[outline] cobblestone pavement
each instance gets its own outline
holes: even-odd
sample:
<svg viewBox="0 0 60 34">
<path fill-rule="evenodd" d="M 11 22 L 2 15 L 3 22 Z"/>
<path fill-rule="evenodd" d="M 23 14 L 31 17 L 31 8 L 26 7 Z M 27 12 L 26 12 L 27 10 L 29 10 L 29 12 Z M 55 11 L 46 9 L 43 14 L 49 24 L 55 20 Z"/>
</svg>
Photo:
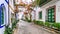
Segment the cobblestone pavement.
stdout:
<svg viewBox="0 0 60 34">
<path fill-rule="evenodd" d="M 40 27 L 41 28 L 39 28 L 33 24 L 32 23 L 28 23 L 24 21 L 20 21 L 17 25 L 17 32 L 16 30 L 15 34 L 53 34 L 53 33 L 46 31 Z M 55 34 L 55 33 L 54 32 L 54 34 Z"/>
</svg>

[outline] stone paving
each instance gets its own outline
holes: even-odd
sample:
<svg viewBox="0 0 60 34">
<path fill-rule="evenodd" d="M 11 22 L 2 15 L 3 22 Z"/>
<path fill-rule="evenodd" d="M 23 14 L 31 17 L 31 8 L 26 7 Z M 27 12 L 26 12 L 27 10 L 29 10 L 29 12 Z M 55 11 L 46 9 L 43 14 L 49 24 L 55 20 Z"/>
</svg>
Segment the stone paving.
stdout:
<svg viewBox="0 0 60 34">
<path fill-rule="evenodd" d="M 45 30 L 41 27 L 37 28 L 39 27 L 37 26 L 32 23 L 28 23 L 24 21 L 20 21 L 17 25 L 17 28 L 14 34 L 57 34 L 55 33 L 49 32 Z"/>
</svg>

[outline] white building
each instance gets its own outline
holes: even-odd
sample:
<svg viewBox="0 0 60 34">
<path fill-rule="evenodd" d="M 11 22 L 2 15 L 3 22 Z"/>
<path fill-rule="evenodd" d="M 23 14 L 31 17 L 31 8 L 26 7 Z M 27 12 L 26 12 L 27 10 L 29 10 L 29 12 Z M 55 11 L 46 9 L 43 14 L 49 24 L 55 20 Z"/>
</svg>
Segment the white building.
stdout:
<svg viewBox="0 0 60 34">
<path fill-rule="evenodd" d="M 5 26 L 6 25 L 8 24 L 8 0 L 0 0 L 0 34 L 4 34 Z"/>
<path fill-rule="evenodd" d="M 14 0 L 9 0 L 9 15 L 8 13 L 9 17 L 9 23 L 11 28 L 13 20 L 11 19 L 15 19 L 14 9 L 15 11 L 14 6 Z"/>
<path fill-rule="evenodd" d="M 39 9 L 38 7 L 34 10 L 36 10 L 36 20 L 39 20 L 44 22 L 48 21 L 46 22 L 58 22 L 59 24 L 60 20 L 60 0 L 51 0 L 51 1 L 45 4 L 43 4 Z"/>
</svg>

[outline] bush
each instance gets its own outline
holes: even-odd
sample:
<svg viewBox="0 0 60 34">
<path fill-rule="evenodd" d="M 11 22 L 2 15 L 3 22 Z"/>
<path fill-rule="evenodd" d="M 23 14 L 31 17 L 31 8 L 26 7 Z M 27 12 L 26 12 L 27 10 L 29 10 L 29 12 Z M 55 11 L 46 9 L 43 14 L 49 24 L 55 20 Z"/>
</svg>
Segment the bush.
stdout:
<svg viewBox="0 0 60 34">
<path fill-rule="evenodd" d="M 13 23 L 12 24 L 12 29 L 16 28 L 16 22 L 15 22 Z"/>
<path fill-rule="evenodd" d="M 45 26 L 48 27 L 52 26 L 51 25 L 49 22 L 45 22 Z"/>
<path fill-rule="evenodd" d="M 8 26 L 10 25 L 6 26 L 4 33 L 5 34 L 12 34 L 13 33 L 13 29 L 16 28 L 16 25 L 19 20 L 15 20 L 12 24 L 12 28 L 11 28 Z"/>
<path fill-rule="evenodd" d="M 60 23 L 58 23 L 58 28 L 60 31 Z"/>
<path fill-rule="evenodd" d="M 7 26 L 6 26 L 4 34 L 12 34 L 13 30 Z"/>
<path fill-rule="evenodd" d="M 60 30 L 60 23 L 54 23 L 53 26 L 54 28 Z"/>
<path fill-rule="evenodd" d="M 26 20 L 29 22 L 31 22 L 31 20 Z"/>
<path fill-rule="evenodd" d="M 35 24 L 43 26 L 44 25 L 43 21 L 34 21 Z"/>
<path fill-rule="evenodd" d="M 16 28 L 16 24 L 17 24 L 19 20 L 15 20 L 12 24 L 12 29 Z"/>
<path fill-rule="evenodd" d="M 35 20 L 34 23 L 37 24 L 40 22 Z"/>
<path fill-rule="evenodd" d="M 42 21 L 40 21 L 40 25 L 44 26 L 44 22 Z"/>
<path fill-rule="evenodd" d="M 33 20 L 34 23 L 41 26 L 45 26 L 51 28 L 55 27 L 54 28 L 54 29 L 58 29 L 60 32 L 60 23 L 54 23 L 46 22 L 44 23 L 43 21 L 39 21 Z"/>
</svg>

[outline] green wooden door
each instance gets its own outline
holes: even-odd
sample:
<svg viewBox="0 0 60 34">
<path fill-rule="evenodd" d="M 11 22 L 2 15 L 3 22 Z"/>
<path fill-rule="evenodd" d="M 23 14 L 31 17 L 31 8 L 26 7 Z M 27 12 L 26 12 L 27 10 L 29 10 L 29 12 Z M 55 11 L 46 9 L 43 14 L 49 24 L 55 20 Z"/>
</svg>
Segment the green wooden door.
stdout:
<svg viewBox="0 0 60 34">
<path fill-rule="evenodd" d="M 48 8 L 48 20 L 46 21 L 51 22 L 55 22 L 54 12 L 54 8 L 50 8 L 49 10 Z"/>
</svg>

